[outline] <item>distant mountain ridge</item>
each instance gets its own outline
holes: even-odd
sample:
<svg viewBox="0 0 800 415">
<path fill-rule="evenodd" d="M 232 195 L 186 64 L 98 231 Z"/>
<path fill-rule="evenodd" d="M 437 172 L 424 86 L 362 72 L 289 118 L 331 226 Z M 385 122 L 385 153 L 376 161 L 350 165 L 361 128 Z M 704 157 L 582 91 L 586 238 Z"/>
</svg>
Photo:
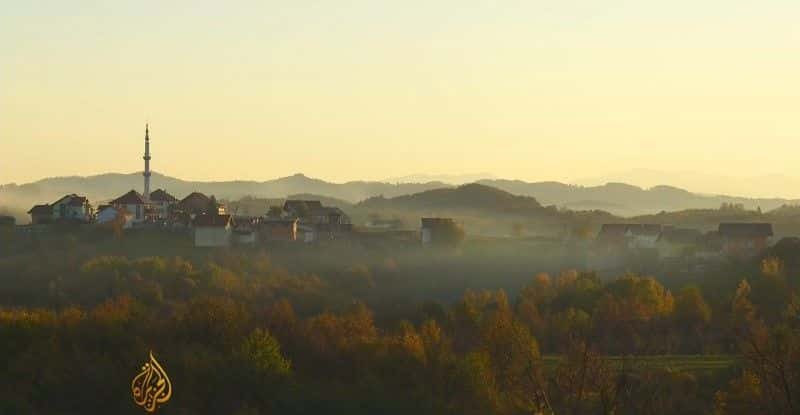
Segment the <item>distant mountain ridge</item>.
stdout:
<svg viewBox="0 0 800 415">
<path fill-rule="evenodd" d="M 515 195 L 499 189 L 481 184 L 474 183 L 464 185 L 454 188 L 439 188 L 409 195 L 397 196 L 393 198 L 387 198 L 380 196 L 367 199 L 356 206 L 360 208 L 373 209 L 396 208 L 419 211 L 470 211 L 525 215 L 537 213 L 544 210 L 543 206 L 533 197 Z"/>
<path fill-rule="evenodd" d="M 599 186 L 579 186 L 553 182 L 527 182 L 518 180 L 484 179 L 476 183 L 516 195 L 534 198 L 543 206 L 553 205 L 578 210 L 603 210 L 621 216 L 631 216 L 676 210 L 717 208 L 724 203 L 742 204 L 747 209 L 761 208 L 764 212 L 785 205 L 799 204 L 797 200 L 774 198 L 746 198 L 742 197 L 702 195 L 671 186 L 657 186 L 647 189 L 622 183 L 610 183 Z M 353 181 L 342 183 L 334 183 L 298 174 L 266 181 L 230 181 L 208 182 L 183 180 L 160 174 L 154 173 L 152 177 L 152 189 L 163 188 L 180 199 L 193 191 L 213 194 L 219 199 L 235 200 L 247 196 L 259 198 L 284 198 L 290 195 L 309 194 L 339 199 L 351 203 L 355 203 L 381 195 L 388 199 L 438 189 L 446 196 L 445 190 L 455 186 L 437 181 L 421 183 L 389 183 L 377 181 Z M 51 203 L 64 194 L 75 193 L 85 195 L 95 204 L 112 199 L 132 189 L 141 191 L 142 178 L 140 173 L 123 174 L 111 173 L 85 177 L 61 177 L 44 179 L 31 183 L 18 185 L 12 184 L 0 186 L 0 208 L 5 207 L 19 211 L 40 203 Z M 470 203 L 481 203 L 473 199 Z"/>
<path fill-rule="evenodd" d="M 609 183 L 598 186 L 584 186 L 570 185 L 557 182 L 543 182 L 533 183 L 516 180 L 482 180 L 478 183 L 504 190 L 514 194 L 534 197 L 544 205 L 555 205 L 577 210 L 597 209 L 605 210 L 619 216 L 630 216 L 688 209 L 701 209 L 718 208 L 724 203 L 740 204 L 749 209 L 771 210 L 784 205 L 798 204 L 798 200 L 775 198 L 753 198 L 719 195 L 702 195 L 671 186 L 661 185 L 647 189 L 623 183 Z"/>
</svg>

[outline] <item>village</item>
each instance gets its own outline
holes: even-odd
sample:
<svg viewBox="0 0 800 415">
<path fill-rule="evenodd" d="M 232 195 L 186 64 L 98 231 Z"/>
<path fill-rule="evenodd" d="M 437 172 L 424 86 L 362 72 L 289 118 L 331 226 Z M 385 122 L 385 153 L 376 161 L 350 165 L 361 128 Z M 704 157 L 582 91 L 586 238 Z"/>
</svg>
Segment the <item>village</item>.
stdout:
<svg viewBox="0 0 800 415">
<path fill-rule="evenodd" d="M 323 205 L 319 200 L 287 199 L 282 205 L 272 206 L 261 215 L 238 215 L 238 208 L 231 210 L 213 196 L 194 191 L 180 199 L 162 188 L 151 191 L 150 146 L 150 130 L 146 125 L 143 180 L 143 192 L 131 189 L 115 199 L 104 201 L 95 207 L 88 198 L 77 193 L 66 195 L 51 203 L 38 204 L 29 210 L 30 224 L 24 226 L 31 232 L 47 231 L 51 225 L 68 224 L 105 228 L 118 232 L 133 230 L 164 230 L 186 234 L 197 248 L 262 245 L 287 242 L 312 243 L 323 241 L 348 241 L 375 237 L 400 239 L 410 244 L 452 246 L 464 238 L 463 228 L 456 219 L 444 217 L 421 217 L 418 230 L 400 229 L 392 220 L 373 220 L 357 227 L 341 208 Z M 586 266 L 595 269 L 614 269 L 626 267 L 633 261 L 681 266 L 718 261 L 724 259 L 748 259 L 760 255 L 772 244 L 773 226 L 769 223 L 720 223 L 716 230 L 703 232 L 697 229 L 659 224 L 621 223 L 603 223 L 594 237 L 579 245 L 587 254 Z M 14 224 L 11 218 L 0 223 Z M 564 244 L 574 238 L 564 237 Z"/>
</svg>

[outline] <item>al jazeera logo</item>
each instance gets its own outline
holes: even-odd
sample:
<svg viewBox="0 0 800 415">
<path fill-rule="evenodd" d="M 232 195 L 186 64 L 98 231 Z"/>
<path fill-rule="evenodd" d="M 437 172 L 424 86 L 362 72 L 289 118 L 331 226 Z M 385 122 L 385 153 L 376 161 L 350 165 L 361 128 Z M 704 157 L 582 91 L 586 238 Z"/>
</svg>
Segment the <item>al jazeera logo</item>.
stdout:
<svg viewBox="0 0 800 415">
<path fill-rule="evenodd" d="M 168 376 L 151 351 L 149 354 L 149 361 L 142 366 L 141 371 L 132 381 L 132 393 L 134 402 L 148 412 L 153 413 L 163 404 L 170 400 L 172 393 L 172 386 Z"/>
</svg>

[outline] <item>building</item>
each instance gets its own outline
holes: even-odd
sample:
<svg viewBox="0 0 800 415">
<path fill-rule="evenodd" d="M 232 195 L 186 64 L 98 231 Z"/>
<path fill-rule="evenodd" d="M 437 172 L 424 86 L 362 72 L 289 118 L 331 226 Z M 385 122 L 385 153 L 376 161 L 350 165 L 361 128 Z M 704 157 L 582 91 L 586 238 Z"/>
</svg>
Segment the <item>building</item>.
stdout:
<svg viewBox="0 0 800 415">
<path fill-rule="evenodd" d="M 722 242 L 722 254 L 729 257 L 747 258 L 756 256 L 766 250 L 773 235 L 772 223 L 721 223 L 718 228 L 718 232 Z"/>
<path fill-rule="evenodd" d="M 163 220 L 168 219 L 172 207 L 178 203 L 177 199 L 163 189 L 157 189 L 151 193 L 149 198 L 150 206 L 155 215 L 156 219 Z"/>
<path fill-rule="evenodd" d="M 144 163 L 144 169 L 143 173 L 144 181 L 144 187 L 142 196 L 145 201 L 148 201 L 150 198 L 150 177 L 151 179 L 150 162 L 151 158 L 150 151 L 149 130 L 149 126 L 150 125 L 146 124 L 145 139 L 145 152 L 143 157 Z"/>
<path fill-rule="evenodd" d="M 140 223 L 144 221 L 146 217 L 147 204 L 143 196 L 134 190 L 130 190 L 129 192 L 118 198 L 111 201 L 109 205 L 126 211 L 132 216 L 131 223 Z"/>
<path fill-rule="evenodd" d="M 295 218 L 290 218 L 286 219 L 282 218 L 267 218 L 260 223 L 259 228 L 259 237 L 261 241 L 293 241 L 297 240 L 299 219 Z"/>
<path fill-rule="evenodd" d="M 70 194 L 64 196 L 51 204 L 36 205 L 28 211 L 32 218 L 31 224 L 43 224 L 55 222 L 62 222 L 66 221 L 70 222 L 87 223 L 91 221 L 94 213 L 91 205 L 86 197 L 75 195 L 77 194 Z"/>
<path fill-rule="evenodd" d="M 195 246 L 200 247 L 226 247 L 231 245 L 234 224 L 231 215 L 225 214 L 220 215 L 208 214 L 200 214 L 195 217 L 192 224 L 194 235 Z"/>
<path fill-rule="evenodd" d="M 4 215 L 0 215 L 0 227 L 11 227 L 15 226 L 16 222 L 16 219 L 12 216 Z"/>
<path fill-rule="evenodd" d="M 235 219 L 232 234 L 232 240 L 235 245 L 245 246 L 248 245 L 254 245 L 256 241 L 256 233 L 254 229 L 254 222 L 250 221 L 241 222 L 237 219 Z"/>
<path fill-rule="evenodd" d="M 669 228 L 662 231 L 655 244 L 661 259 L 671 259 L 691 257 L 697 252 L 698 242 L 702 236 L 701 232 L 695 229 L 675 228 Z"/>
<path fill-rule="evenodd" d="M 451 218 L 421 218 L 421 241 L 423 245 L 442 244 L 454 244 L 460 242 L 464 235 L 463 229 Z"/>
<path fill-rule="evenodd" d="M 127 210 L 126 209 L 108 205 L 99 207 L 95 222 L 99 225 L 106 225 L 111 226 L 118 223 L 122 229 L 127 229 L 133 226 L 134 215 Z"/>
<path fill-rule="evenodd" d="M 42 204 L 40 205 L 36 205 L 30 209 L 27 213 L 31 216 L 31 224 L 38 225 L 44 224 L 48 224 L 53 222 L 53 208 L 48 204 Z"/>
<path fill-rule="evenodd" d="M 51 205 L 53 212 L 53 221 L 73 221 L 87 223 L 92 220 L 93 210 L 86 197 L 79 196 L 75 194 L 71 194 L 63 197 L 52 204 Z"/>
<path fill-rule="evenodd" d="M 627 226 L 624 236 L 626 240 L 628 249 L 652 249 L 656 247 L 656 242 L 662 232 L 662 226 L 657 224 L 631 224 Z"/>
<path fill-rule="evenodd" d="M 631 250 L 652 249 L 656 247 L 656 243 L 663 229 L 662 225 L 654 224 L 626 224 L 603 224 L 600 231 L 597 236 L 595 242 L 596 247 L 600 252 L 613 253 L 617 253 L 627 250 Z"/>
<path fill-rule="evenodd" d="M 226 210 L 224 206 L 216 201 L 213 195 L 209 197 L 202 193 L 198 192 L 193 192 L 187 196 L 175 205 L 176 210 L 193 216 L 203 214 L 212 214 L 216 212 L 219 215 L 226 214 Z"/>
</svg>

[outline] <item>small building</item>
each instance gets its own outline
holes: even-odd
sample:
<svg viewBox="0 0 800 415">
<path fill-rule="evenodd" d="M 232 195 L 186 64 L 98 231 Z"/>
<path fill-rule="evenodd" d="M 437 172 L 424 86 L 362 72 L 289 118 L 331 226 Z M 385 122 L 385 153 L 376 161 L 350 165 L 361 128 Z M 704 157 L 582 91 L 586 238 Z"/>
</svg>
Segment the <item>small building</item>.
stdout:
<svg viewBox="0 0 800 415">
<path fill-rule="evenodd" d="M 11 227 L 15 226 L 16 222 L 16 219 L 12 216 L 4 215 L 0 215 L 0 227 Z"/>
<path fill-rule="evenodd" d="M 423 245 L 442 244 L 454 244 L 463 239 L 464 233 L 462 228 L 451 218 L 421 218 L 421 241 Z"/>
<path fill-rule="evenodd" d="M 31 217 L 31 224 L 35 225 L 48 224 L 53 222 L 53 209 L 51 205 L 47 204 L 40 204 L 33 207 L 27 212 Z"/>
<path fill-rule="evenodd" d="M 172 206 L 178 203 L 177 199 L 163 189 L 157 189 L 150 194 L 149 201 L 156 219 L 163 220 L 168 218 Z"/>
<path fill-rule="evenodd" d="M 175 205 L 175 211 L 190 215 L 192 217 L 203 214 L 214 214 L 221 215 L 226 214 L 226 210 L 223 204 L 218 203 L 213 195 L 209 197 L 202 193 L 198 192 L 193 192 L 187 196 Z"/>
<path fill-rule="evenodd" d="M 722 254 L 729 257 L 746 258 L 756 256 L 768 248 L 770 239 L 773 235 L 772 223 L 721 223 L 718 228 L 718 232 L 722 242 Z"/>
<path fill-rule="evenodd" d="M 698 242 L 702 235 L 700 231 L 695 229 L 679 228 L 669 228 L 662 231 L 655 244 L 660 258 L 665 259 L 686 258 L 694 255 L 697 250 Z"/>
<path fill-rule="evenodd" d="M 256 240 L 256 233 L 250 223 L 241 224 L 237 221 L 232 232 L 233 244 L 243 246 L 254 245 Z"/>
<path fill-rule="evenodd" d="M 86 223 L 92 220 L 93 210 L 86 197 L 79 196 L 75 194 L 71 194 L 63 197 L 51 204 L 53 217 L 53 221 L 72 221 Z"/>
<path fill-rule="evenodd" d="M 232 239 L 232 235 L 234 224 L 231 215 L 225 214 L 218 215 L 210 214 L 200 214 L 195 217 L 192 223 L 195 246 L 200 247 L 225 247 L 230 246 Z"/>
<path fill-rule="evenodd" d="M 73 194 L 69 194 L 59 199 L 55 202 L 51 204 L 36 205 L 27 212 L 31 215 L 31 224 L 44 224 L 56 222 L 67 222 L 89 223 L 93 218 L 93 210 L 87 198 Z"/>
<path fill-rule="evenodd" d="M 134 190 L 132 190 L 120 197 L 111 201 L 109 205 L 126 211 L 131 215 L 132 219 L 131 218 L 132 223 L 139 223 L 144 221 L 146 217 L 147 204 L 143 196 Z"/>
<path fill-rule="evenodd" d="M 722 239 L 718 231 L 709 231 L 702 235 L 697 240 L 697 244 L 695 254 L 696 258 L 707 261 L 715 261 L 722 255 Z"/>
<path fill-rule="evenodd" d="M 133 223 L 133 215 L 126 209 L 108 205 L 104 205 L 99 207 L 96 217 L 96 224 L 110 226 L 116 224 L 120 225 L 120 228 L 125 229 L 131 228 Z"/>
<path fill-rule="evenodd" d="M 269 217 L 260 223 L 259 230 L 259 236 L 261 241 L 293 241 L 297 240 L 299 219 L 295 218 L 286 219 L 278 218 L 269 218 Z"/>
<path fill-rule="evenodd" d="M 624 224 L 603 224 L 600 231 L 597 236 L 595 242 L 596 247 L 599 251 L 609 253 L 617 253 L 627 250 L 635 250 L 652 249 L 656 247 L 656 242 L 664 227 L 658 224 Z"/>
</svg>

